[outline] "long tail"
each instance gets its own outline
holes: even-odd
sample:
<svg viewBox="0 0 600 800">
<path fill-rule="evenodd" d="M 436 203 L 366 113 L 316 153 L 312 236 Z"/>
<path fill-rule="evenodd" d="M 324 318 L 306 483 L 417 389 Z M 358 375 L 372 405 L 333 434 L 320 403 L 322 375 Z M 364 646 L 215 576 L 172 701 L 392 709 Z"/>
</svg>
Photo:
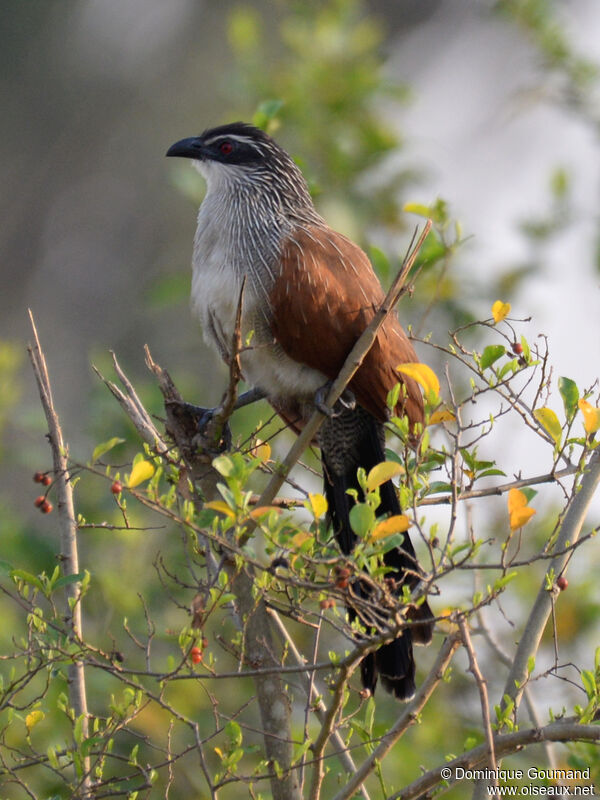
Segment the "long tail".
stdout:
<svg viewBox="0 0 600 800">
<path fill-rule="evenodd" d="M 357 468 L 362 467 L 367 471 L 384 460 L 384 426 L 361 407 L 351 410 L 344 410 L 339 416 L 326 420 L 319 436 L 324 472 L 325 493 L 336 539 L 344 555 L 350 554 L 356 542 L 356 537 L 350 525 L 349 515 L 354 501 L 346 490 L 355 489 L 360 493 L 357 477 Z M 408 700 L 415 692 L 415 664 L 413 654 L 413 643 L 427 644 L 431 641 L 433 629 L 433 616 L 426 602 L 413 610 L 410 617 L 412 624 L 404 630 L 396 640 L 381 646 L 376 652 L 366 655 L 360 666 L 363 686 L 374 693 L 379 676 L 385 689 L 401 700 Z M 384 555 L 384 563 L 391 569 L 386 577 L 393 580 L 396 594 L 401 595 L 403 584 L 413 587 L 419 580 L 419 567 L 410 537 L 405 533 L 402 547 L 389 550 Z M 380 487 L 381 501 L 377 514 L 401 514 L 400 507 L 395 490 L 390 481 Z M 367 582 L 357 578 L 352 587 L 354 593 L 368 600 Z M 351 619 L 357 616 L 356 609 L 348 608 Z M 379 616 L 379 622 L 385 622 L 385 616 Z"/>
</svg>

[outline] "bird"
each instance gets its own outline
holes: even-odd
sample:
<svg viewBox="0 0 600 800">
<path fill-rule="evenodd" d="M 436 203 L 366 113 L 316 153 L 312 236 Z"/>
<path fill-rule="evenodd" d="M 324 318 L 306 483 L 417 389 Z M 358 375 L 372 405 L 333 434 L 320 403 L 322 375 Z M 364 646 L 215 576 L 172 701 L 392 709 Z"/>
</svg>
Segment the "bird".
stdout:
<svg viewBox="0 0 600 800">
<path fill-rule="evenodd" d="M 165 155 L 189 159 L 206 181 L 206 193 L 199 209 L 192 258 L 191 305 L 202 326 L 204 339 L 230 364 L 239 303 L 242 296 L 241 319 L 241 370 L 252 399 L 264 396 L 283 419 L 298 432 L 317 407 L 327 413 L 316 439 L 321 453 L 329 520 L 341 553 L 349 559 L 358 540 L 350 523 L 350 512 L 361 491 L 357 477 L 359 467 L 367 471 L 385 460 L 385 422 L 389 419 L 388 394 L 399 381 L 403 386 L 395 413 L 407 416 L 413 432 L 424 424 L 423 397 L 416 381 L 397 372 L 398 365 L 419 360 L 396 315 L 390 313 L 346 391 L 332 410 L 323 401 L 351 349 L 384 300 L 384 291 L 365 252 L 347 237 L 331 228 L 316 210 L 306 180 L 291 156 L 265 131 L 242 121 L 206 129 L 202 134 L 176 141 Z M 406 624 L 393 640 L 366 654 L 359 665 L 364 691 L 373 695 L 378 681 L 399 700 L 409 700 L 415 693 L 414 644 L 428 644 L 432 638 L 433 616 L 426 599 L 406 613 Z M 412 591 L 424 576 L 408 533 L 404 533 L 402 545 L 385 551 L 386 581 L 398 597 L 406 584 Z M 402 513 L 395 488 L 389 480 L 380 487 L 379 516 Z M 367 579 L 354 578 L 349 593 L 368 602 L 373 590 Z M 385 624 L 386 614 L 361 615 L 358 602 L 349 608 L 351 620 L 358 615 L 363 624 Z"/>
</svg>

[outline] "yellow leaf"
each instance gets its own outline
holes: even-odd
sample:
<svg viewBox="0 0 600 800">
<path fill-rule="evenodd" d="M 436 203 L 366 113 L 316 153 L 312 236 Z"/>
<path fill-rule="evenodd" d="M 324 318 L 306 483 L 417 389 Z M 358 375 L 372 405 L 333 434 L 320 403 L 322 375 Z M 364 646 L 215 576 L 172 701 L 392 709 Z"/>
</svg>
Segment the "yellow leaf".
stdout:
<svg viewBox="0 0 600 800">
<path fill-rule="evenodd" d="M 328 506 L 326 498 L 321 494 L 317 493 L 313 494 L 309 493 L 308 506 L 310 511 L 311 511 L 316 519 L 320 518 L 327 512 Z"/>
<path fill-rule="evenodd" d="M 551 409 L 547 407 L 534 410 L 533 414 L 535 418 L 558 446 L 560 444 L 562 437 L 562 429 L 558 418 L 555 412 Z"/>
<path fill-rule="evenodd" d="M 39 710 L 34 710 L 28 714 L 25 718 L 25 723 L 29 733 L 34 726 L 44 719 L 45 715 L 43 711 Z"/>
<path fill-rule="evenodd" d="M 511 530 L 515 530 L 524 526 L 537 511 L 527 505 L 527 497 L 523 492 L 513 487 L 508 494 L 508 505 L 509 519 Z"/>
<path fill-rule="evenodd" d="M 214 747 L 213 749 L 216 754 L 222 759 L 223 758 L 223 754 L 222 750 L 218 747 Z"/>
<path fill-rule="evenodd" d="M 505 303 L 500 300 L 498 300 L 493 303 L 492 308 L 492 314 L 494 319 L 495 325 L 507 317 L 510 312 L 511 308 L 511 303 Z"/>
<path fill-rule="evenodd" d="M 429 218 L 430 214 L 430 210 L 428 206 L 421 204 L 413 202 L 408 202 L 404 205 L 402 210 L 408 213 L 413 213 L 422 217 Z"/>
<path fill-rule="evenodd" d="M 262 463 L 266 463 L 271 457 L 271 445 L 267 442 L 262 442 L 261 440 L 257 440 L 256 445 L 252 448 L 251 453 L 254 457 L 258 458 Z"/>
<path fill-rule="evenodd" d="M 440 409 L 432 413 L 427 424 L 431 425 L 440 424 L 438 423 L 453 421 L 455 420 L 455 416 L 452 412 L 447 409 Z"/>
<path fill-rule="evenodd" d="M 148 461 L 143 460 L 136 463 L 133 467 L 127 484 L 128 488 L 133 488 L 152 477 L 155 470 L 154 465 Z"/>
<path fill-rule="evenodd" d="M 386 482 L 400 474 L 404 473 L 404 468 L 396 462 L 389 461 L 385 461 L 374 466 L 369 472 L 366 485 L 368 491 L 372 491 Z"/>
<path fill-rule="evenodd" d="M 600 428 L 600 408 L 592 406 L 589 402 L 582 399 L 577 404 L 583 415 L 584 428 L 587 434 L 591 434 L 597 432 Z"/>
<path fill-rule="evenodd" d="M 440 629 L 445 633 L 451 633 L 457 630 L 457 624 L 451 618 L 453 613 L 459 609 L 448 607 L 443 609 L 439 615 L 440 618 L 437 623 Z"/>
<path fill-rule="evenodd" d="M 222 513 L 231 518 L 235 518 L 235 514 L 231 508 L 222 500 L 218 500 L 205 503 L 205 508 L 207 508 L 218 511 Z"/>
<path fill-rule="evenodd" d="M 426 395 L 432 395 L 438 398 L 440 391 L 440 386 L 438 378 L 433 371 L 428 365 L 418 362 L 411 362 L 398 365 L 397 370 L 401 373 L 415 380 L 423 389 Z"/>
<path fill-rule="evenodd" d="M 405 515 L 401 514 L 399 515 L 394 515 L 377 523 L 372 532 L 370 537 L 371 543 L 385 538 L 391 535 L 405 532 L 411 526 L 411 520 Z"/>
</svg>

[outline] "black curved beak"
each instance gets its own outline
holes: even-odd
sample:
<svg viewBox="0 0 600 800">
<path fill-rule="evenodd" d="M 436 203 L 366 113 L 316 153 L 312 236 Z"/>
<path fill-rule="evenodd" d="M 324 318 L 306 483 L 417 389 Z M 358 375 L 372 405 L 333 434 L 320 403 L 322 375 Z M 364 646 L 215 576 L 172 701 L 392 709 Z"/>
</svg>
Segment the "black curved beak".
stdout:
<svg viewBox="0 0 600 800">
<path fill-rule="evenodd" d="M 181 157 L 201 160 L 205 154 L 205 150 L 202 141 L 201 137 L 190 137 L 179 141 L 172 145 L 168 150 L 166 154 L 167 157 Z"/>
</svg>

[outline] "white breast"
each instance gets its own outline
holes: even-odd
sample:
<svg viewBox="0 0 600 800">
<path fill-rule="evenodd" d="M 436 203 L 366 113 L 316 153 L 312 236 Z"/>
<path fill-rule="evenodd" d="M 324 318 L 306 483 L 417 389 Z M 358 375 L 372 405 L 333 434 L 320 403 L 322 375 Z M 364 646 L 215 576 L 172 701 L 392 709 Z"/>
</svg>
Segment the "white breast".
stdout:
<svg viewBox="0 0 600 800">
<path fill-rule="evenodd" d="M 268 295 L 272 279 L 265 268 L 263 251 L 258 257 L 249 247 L 240 257 L 238 219 L 224 219 L 222 209 L 227 207 L 218 191 L 209 191 L 200 208 L 194 245 L 191 302 L 193 312 L 199 317 L 206 342 L 216 348 L 225 361 L 229 361 L 242 283 L 245 277 L 242 317 L 242 346 L 250 340 L 250 346 L 241 355 L 242 370 L 247 384 L 263 389 L 270 397 L 312 399 L 316 390 L 326 382 L 326 377 L 318 371 L 289 359 L 272 335 L 268 318 Z"/>
</svg>

